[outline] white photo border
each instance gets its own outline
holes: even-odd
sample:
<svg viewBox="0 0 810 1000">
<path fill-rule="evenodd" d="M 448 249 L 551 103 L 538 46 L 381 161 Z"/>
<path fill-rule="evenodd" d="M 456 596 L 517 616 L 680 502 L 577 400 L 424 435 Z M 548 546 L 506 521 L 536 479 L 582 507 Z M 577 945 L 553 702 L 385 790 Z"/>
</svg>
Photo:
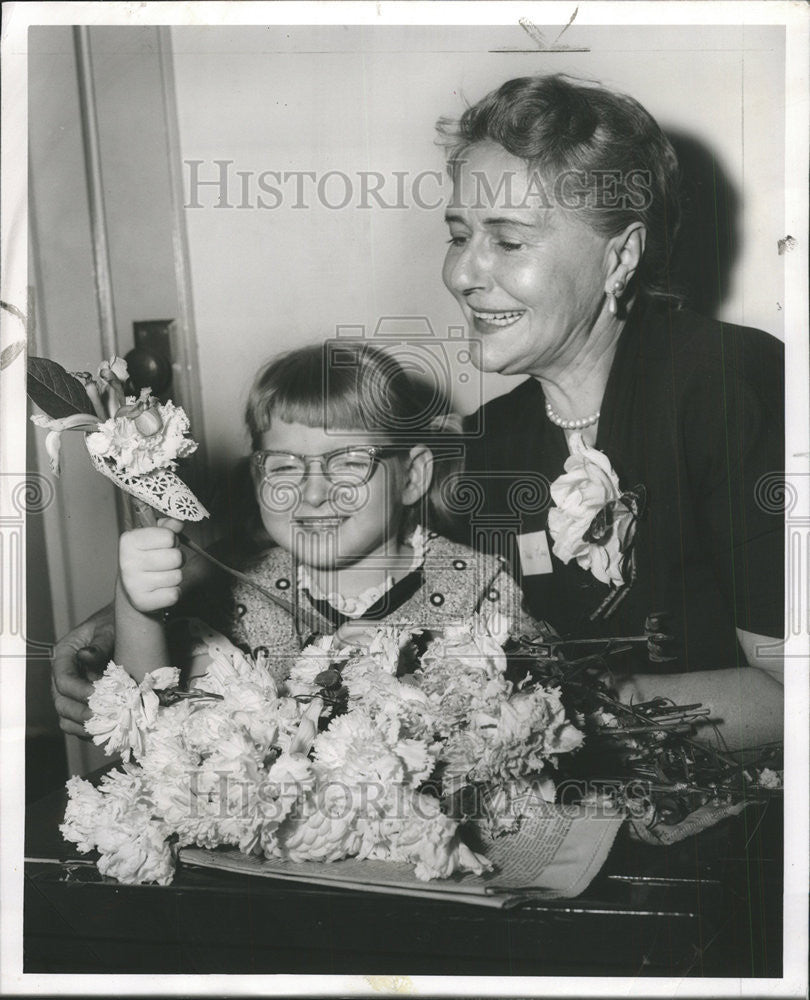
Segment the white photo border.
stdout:
<svg viewBox="0 0 810 1000">
<path fill-rule="evenodd" d="M 523 3 L 411 2 L 341 2 L 330 3 L 288 2 L 16 3 L 3 4 L 2 71 L 2 173 L 0 217 L 2 224 L 2 301 L 24 313 L 27 299 L 27 84 L 26 33 L 32 25 L 168 25 L 351 24 L 380 25 L 512 24 L 527 16 L 535 23 L 565 25 L 576 9 L 577 25 L 740 25 L 784 25 L 786 29 L 786 231 L 797 236 L 796 250 L 785 257 L 785 308 L 788 437 L 786 472 L 797 484 L 796 516 L 810 519 L 810 407 L 808 403 L 808 126 L 808 6 L 789 2 L 560 2 Z M 808 787 L 808 634 L 790 636 L 787 652 L 793 663 L 805 665 L 785 672 L 785 701 L 787 706 L 785 791 L 794 819 L 785 827 L 785 961 L 783 979 L 579 979 L 398 976 L 394 977 L 326 976 L 139 975 L 117 976 L 23 974 L 22 969 L 23 828 L 24 718 L 24 679 L 6 658 L 24 655 L 23 639 L 0 635 L 0 757 L 0 845 L 4 910 L 0 919 L 0 991 L 6 996 L 42 993 L 124 995 L 389 995 L 395 991 L 436 996 L 612 996 L 616 995 L 679 996 L 803 996 L 807 985 Z M 0 473 L 26 468 L 24 366 L 16 363 L 3 373 L 0 397 Z M 25 336 L 19 318 L 5 307 L 0 316 L 1 348 Z"/>
</svg>

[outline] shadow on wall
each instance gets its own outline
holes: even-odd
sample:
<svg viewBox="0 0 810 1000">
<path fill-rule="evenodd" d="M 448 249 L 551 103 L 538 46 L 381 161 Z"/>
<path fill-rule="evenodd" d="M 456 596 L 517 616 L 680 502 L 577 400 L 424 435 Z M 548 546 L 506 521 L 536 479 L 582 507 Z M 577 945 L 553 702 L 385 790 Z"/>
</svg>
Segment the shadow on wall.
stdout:
<svg viewBox="0 0 810 1000">
<path fill-rule="evenodd" d="M 728 291 L 732 270 L 739 253 L 739 236 L 738 221 L 741 204 L 738 193 L 709 148 L 689 135 L 668 131 L 668 136 L 677 154 L 681 170 L 681 194 L 682 216 L 680 231 L 672 261 L 673 284 L 685 291 L 685 305 L 706 316 L 715 319 Z"/>
</svg>

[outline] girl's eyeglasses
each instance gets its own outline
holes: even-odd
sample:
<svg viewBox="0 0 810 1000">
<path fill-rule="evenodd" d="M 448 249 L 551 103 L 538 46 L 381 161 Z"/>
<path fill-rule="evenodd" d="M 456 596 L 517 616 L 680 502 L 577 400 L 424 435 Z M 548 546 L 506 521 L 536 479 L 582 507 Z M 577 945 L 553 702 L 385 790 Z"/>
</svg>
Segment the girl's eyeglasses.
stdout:
<svg viewBox="0 0 810 1000">
<path fill-rule="evenodd" d="M 321 467 L 323 474 L 331 484 L 339 486 L 362 486 L 370 480 L 380 460 L 395 454 L 410 451 L 409 446 L 385 446 L 363 446 L 342 448 L 328 453 L 317 455 L 304 455 L 268 450 L 255 451 L 252 455 L 254 468 L 264 481 L 273 484 L 299 485 L 304 481 L 310 463 L 318 463 Z"/>
</svg>

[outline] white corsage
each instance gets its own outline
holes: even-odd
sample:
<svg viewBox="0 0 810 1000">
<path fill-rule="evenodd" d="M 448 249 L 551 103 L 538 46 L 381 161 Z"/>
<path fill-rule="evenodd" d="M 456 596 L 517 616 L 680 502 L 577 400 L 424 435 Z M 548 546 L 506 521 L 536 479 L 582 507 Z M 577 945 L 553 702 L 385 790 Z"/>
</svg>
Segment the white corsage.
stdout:
<svg viewBox="0 0 810 1000">
<path fill-rule="evenodd" d="M 148 389 L 143 389 L 139 399 L 127 397 L 126 402 L 113 417 L 98 425 L 97 430 L 87 435 L 86 443 L 89 453 L 113 462 L 117 471 L 142 476 L 158 469 L 176 469 L 176 459 L 187 457 L 197 449 L 197 443 L 188 437 L 189 422 L 185 412 L 170 401 L 162 404 L 152 396 Z"/>
<path fill-rule="evenodd" d="M 194 453 L 199 445 L 189 437 L 189 420 L 183 409 L 169 401 L 162 403 L 145 387 L 138 397 L 124 395 L 128 372 L 126 362 L 116 355 L 101 364 L 95 376 L 88 372 L 70 373 L 49 359 L 30 357 L 28 361 L 28 394 L 44 412 L 30 417 L 35 424 L 48 430 L 45 444 L 53 473 L 60 475 L 61 434 L 68 430 L 82 430 L 93 467 L 122 490 L 166 516 L 185 521 L 198 521 L 209 515 L 193 493 L 175 473 L 177 461 Z"/>
<path fill-rule="evenodd" d="M 550 490 L 555 506 L 548 513 L 548 528 L 553 540 L 553 552 L 565 565 L 574 558 L 579 566 L 591 572 L 597 580 L 617 588 L 627 583 L 625 561 L 635 533 L 635 524 L 643 506 L 644 490 L 640 486 L 626 492 L 621 491 L 618 477 L 605 454 L 585 444 L 581 434 L 575 432 L 570 439 L 571 456 L 565 462 L 564 473 L 551 484 Z"/>
</svg>

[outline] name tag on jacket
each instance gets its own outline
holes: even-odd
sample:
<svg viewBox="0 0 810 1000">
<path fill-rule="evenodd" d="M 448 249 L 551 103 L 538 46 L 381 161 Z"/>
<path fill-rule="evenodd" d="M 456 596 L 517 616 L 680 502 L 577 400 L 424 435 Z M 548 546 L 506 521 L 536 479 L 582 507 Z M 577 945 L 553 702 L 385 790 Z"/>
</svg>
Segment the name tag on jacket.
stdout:
<svg viewBox="0 0 810 1000">
<path fill-rule="evenodd" d="M 517 539 L 522 572 L 523 576 L 530 576 L 553 573 L 553 569 L 547 534 L 545 530 L 541 530 L 518 535 Z"/>
</svg>

